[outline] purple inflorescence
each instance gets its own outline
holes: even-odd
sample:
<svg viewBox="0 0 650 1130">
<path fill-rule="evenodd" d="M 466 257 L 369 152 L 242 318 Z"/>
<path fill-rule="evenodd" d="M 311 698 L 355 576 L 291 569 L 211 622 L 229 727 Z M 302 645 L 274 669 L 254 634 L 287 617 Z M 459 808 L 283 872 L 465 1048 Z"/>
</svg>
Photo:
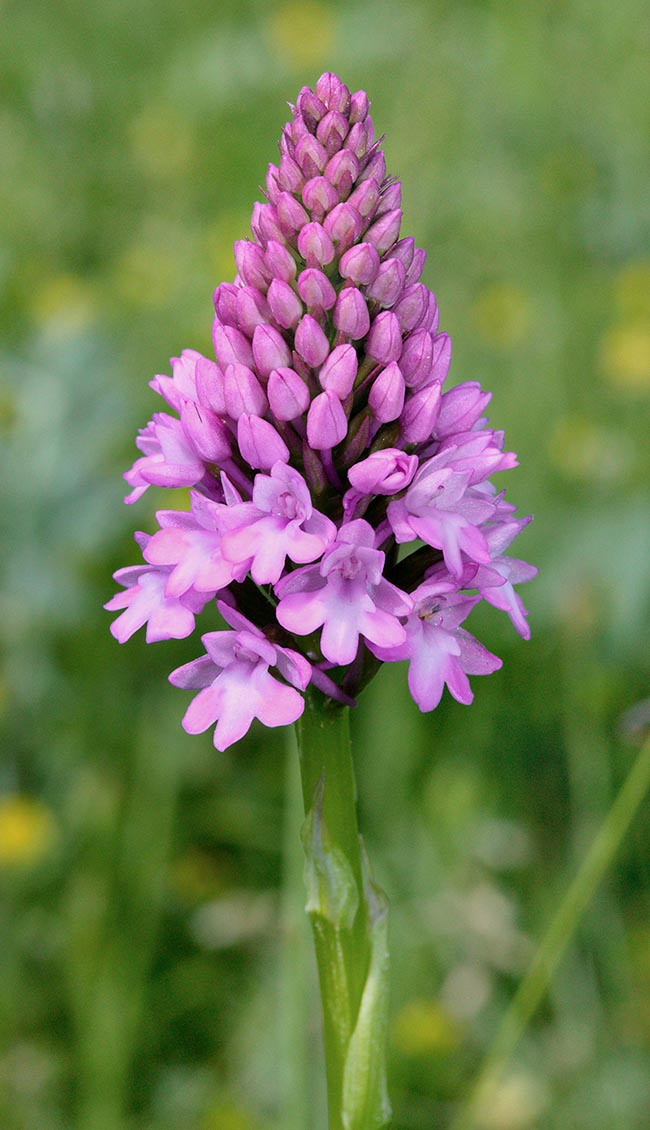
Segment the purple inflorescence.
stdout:
<svg viewBox="0 0 650 1130">
<path fill-rule="evenodd" d="M 473 700 L 467 675 L 492 673 L 501 663 L 460 625 L 481 598 L 507 612 L 520 636 L 529 638 L 525 608 L 512 586 L 535 576 L 535 567 L 502 554 L 530 519 L 518 519 L 489 476 L 517 464 L 483 414 L 491 396 L 471 381 L 443 391 L 451 359 L 451 341 L 439 327 L 437 299 L 420 280 L 425 255 L 410 238 L 400 238 L 401 185 L 386 175 L 384 156 L 374 134 L 367 96 L 328 72 L 311 89 L 303 88 L 280 140 L 280 162 L 268 167 L 265 203 L 253 206 L 252 238 L 235 243 L 235 282 L 218 285 L 214 296 L 213 361 L 190 349 L 172 361 L 172 376 L 157 375 L 151 383 L 172 411 L 156 413 L 135 441 L 142 454 L 126 474 L 132 504 L 151 486 L 191 489 L 189 510 L 159 510 L 154 535 L 136 534 L 145 564 L 118 570 L 114 577 L 124 588 L 106 606 L 121 612 L 111 629 L 121 643 L 146 623 L 147 641 L 189 636 L 202 609 L 215 602 L 231 630 L 204 634 L 205 655 L 172 673 L 173 684 L 200 690 L 183 719 L 189 733 L 216 725 L 214 743 L 221 750 L 245 734 L 255 716 L 268 726 L 284 725 L 300 716 L 308 683 L 343 703 L 350 703 L 383 661 L 408 660 L 410 693 L 422 711 L 435 708 L 445 687 L 462 704 Z"/>
</svg>

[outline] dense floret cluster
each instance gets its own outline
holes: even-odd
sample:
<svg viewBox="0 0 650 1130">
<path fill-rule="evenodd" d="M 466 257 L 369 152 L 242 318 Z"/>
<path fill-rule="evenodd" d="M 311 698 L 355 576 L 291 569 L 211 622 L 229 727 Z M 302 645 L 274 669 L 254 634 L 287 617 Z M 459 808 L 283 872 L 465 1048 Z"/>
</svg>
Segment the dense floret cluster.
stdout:
<svg viewBox="0 0 650 1130">
<path fill-rule="evenodd" d="M 255 717 L 270 727 L 292 722 L 302 713 L 308 683 L 341 702 L 350 702 L 383 661 L 408 660 L 410 693 L 423 711 L 438 705 L 445 683 L 458 702 L 472 701 L 468 675 L 491 673 L 501 662 L 460 625 L 481 598 L 508 613 L 517 631 L 527 639 L 526 612 L 512 585 L 532 578 L 535 568 L 504 553 L 530 519 L 514 517 L 514 509 L 488 480 L 492 473 L 514 467 L 517 461 L 483 415 L 490 398 L 474 381 L 443 390 L 451 359 L 451 339 L 440 330 L 437 299 L 420 280 L 426 254 L 401 234 L 401 185 L 386 174 L 384 154 L 374 137 L 367 96 L 329 73 L 301 92 L 280 140 L 280 162 L 267 170 L 265 203 L 254 204 L 250 238 L 235 243 L 235 282 L 219 284 L 214 296 L 214 361 L 188 349 L 172 362 L 172 377 L 159 375 L 150 383 L 172 410 L 157 413 L 136 439 L 141 455 L 126 474 L 132 504 L 151 486 L 190 489 L 190 510 L 159 510 L 154 535 L 136 534 L 145 564 L 118 570 L 115 577 L 123 588 L 105 607 L 121 611 L 111 630 L 121 643 L 146 624 L 147 641 L 188 637 L 205 605 L 215 601 L 229 629 L 203 634 L 205 655 L 171 673 L 172 684 L 200 690 L 185 715 L 184 728 L 194 733 L 216 724 L 215 745 L 222 750 L 246 732 Z"/>
</svg>

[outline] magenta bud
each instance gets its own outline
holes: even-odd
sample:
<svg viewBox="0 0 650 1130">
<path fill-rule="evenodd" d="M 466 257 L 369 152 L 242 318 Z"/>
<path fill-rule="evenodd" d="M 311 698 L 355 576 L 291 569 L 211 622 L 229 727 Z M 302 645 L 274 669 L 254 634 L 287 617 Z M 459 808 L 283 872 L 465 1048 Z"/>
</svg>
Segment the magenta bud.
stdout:
<svg viewBox="0 0 650 1130">
<path fill-rule="evenodd" d="M 302 318 L 295 332 L 295 349 L 310 368 L 316 368 L 323 363 L 329 352 L 329 342 L 326 335 L 314 317 L 306 313 Z"/>
<path fill-rule="evenodd" d="M 279 182 L 279 171 L 277 167 L 270 163 L 267 168 L 266 183 L 266 194 L 269 201 L 273 206 L 276 202 L 279 194 L 281 190 L 281 186 Z"/>
<path fill-rule="evenodd" d="M 254 361 L 250 343 L 243 333 L 234 327 L 215 325 L 213 329 L 213 341 L 216 360 L 224 369 L 226 365 L 233 363 L 241 363 L 253 367 Z"/>
<path fill-rule="evenodd" d="M 251 467 L 256 469 L 269 470 L 276 461 L 289 462 L 289 451 L 284 441 L 273 426 L 267 421 L 262 419 L 256 415 L 242 414 L 238 419 L 237 428 L 237 440 L 240 452 L 245 462 Z"/>
<path fill-rule="evenodd" d="M 398 182 L 394 182 L 384 189 L 381 193 L 376 214 L 378 217 L 401 207 L 401 184 Z"/>
<path fill-rule="evenodd" d="M 422 323 L 428 309 L 429 291 L 424 284 L 416 283 L 406 289 L 394 308 L 394 312 L 400 323 L 401 328 L 404 333 L 409 333 Z"/>
<path fill-rule="evenodd" d="M 285 367 L 271 371 L 266 390 L 271 411 L 276 419 L 282 421 L 290 421 L 302 415 L 307 409 L 310 402 L 309 390 L 303 380 L 293 369 Z"/>
<path fill-rule="evenodd" d="M 293 157 L 285 153 L 281 158 L 277 177 L 279 189 L 290 193 L 296 193 L 300 191 L 304 183 L 304 178 L 301 169 Z"/>
<path fill-rule="evenodd" d="M 337 153 L 329 160 L 325 170 L 325 175 L 337 191 L 340 200 L 348 198 L 359 172 L 359 163 L 356 157 L 349 150 L 344 148 Z"/>
<path fill-rule="evenodd" d="M 298 140 L 295 149 L 295 158 L 306 178 L 314 177 L 322 173 L 330 156 L 324 146 L 311 133 L 307 133 Z"/>
<path fill-rule="evenodd" d="M 407 273 L 413 260 L 415 245 L 415 240 L 411 237 L 405 237 L 397 242 L 390 250 L 390 258 L 399 260 L 403 265 Z"/>
<path fill-rule="evenodd" d="M 213 298 L 215 310 L 218 318 L 221 324 L 235 326 L 237 321 L 237 295 L 239 288 L 231 283 L 222 283 L 216 288 Z"/>
<path fill-rule="evenodd" d="M 380 198 L 380 194 L 378 186 L 374 179 L 369 179 L 358 184 L 348 199 L 348 203 L 356 207 L 363 219 L 369 220 L 374 214 Z"/>
<path fill-rule="evenodd" d="M 320 76 L 315 87 L 315 93 L 323 102 L 329 110 L 335 110 L 346 116 L 350 106 L 350 90 L 334 73 L 328 72 Z"/>
<path fill-rule="evenodd" d="M 197 362 L 195 373 L 197 397 L 200 404 L 204 405 L 218 415 L 226 415 L 224 388 L 224 375 L 220 367 L 204 358 Z"/>
<path fill-rule="evenodd" d="M 325 176 L 313 177 L 306 182 L 302 191 L 302 199 L 305 206 L 312 215 L 312 219 L 321 222 L 327 212 L 331 210 L 338 202 L 338 195 L 335 188 Z"/>
<path fill-rule="evenodd" d="M 271 277 L 275 279 L 280 279 L 286 282 L 290 282 L 295 278 L 296 272 L 296 264 L 294 258 L 284 245 L 280 242 L 275 240 L 270 240 L 267 245 L 265 253 L 265 259 L 266 265 Z"/>
<path fill-rule="evenodd" d="M 291 286 L 280 278 L 274 278 L 270 285 L 267 294 L 267 300 L 273 318 L 278 325 L 284 329 L 291 329 L 297 324 L 303 312 L 302 303 Z"/>
<path fill-rule="evenodd" d="M 247 286 L 239 288 L 237 298 L 237 316 L 238 326 L 247 336 L 251 337 L 257 325 L 268 322 L 271 314 L 270 308 L 264 297 L 255 287 Z"/>
<path fill-rule="evenodd" d="M 298 250 L 309 267 L 318 267 L 326 265 L 334 259 L 335 252 L 332 238 L 321 224 L 316 222 L 305 224 L 298 236 Z"/>
<path fill-rule="evenodd" d="M 416 330 L 405 339 L 400 360 L 400 367 L 407 386 L 417 388 L 427 382 L 430 374 L 433 357 L 433 344 L 431 336 L 426 329 L 421 327 Z"/>
<path fill-rule="evenodd" d="M 411 265 L 408 267 L 405 280 L 407 287 L 419 281 L 426 260 L 427 254 L 424 249 L 417 249 L 414 253 Z"/>
<path fill-rule="evenodd" d="M 372 358 L 386 365 L 399 360 L 402 348 L 402 339 L 400 325 L 393 311 L 382 311 L 373 321 L 365 343 L 366 353 Z"/>
<path fill-rule="evenodd" d="M 339 254 L 348 249 L 353 243 L 357 241 L 361 233 L 363 225 L 362 219 L 357 209 L 348 202 L 338 204 L 324 220 L 324 228 L 334 242 L 338 247 Z"/>
<path fill-rule="evenodd" d="M 328 450 L 334 447 L 344 439 L 347 433 L 348 422 L 340 400 L 332 390 L 326 390 L 315 397 L 309 408 L 307 419 L 307 439 L 310 446 L 316 450 Z"/>
<path fill-rule="evenodd" d="M 378 273 L 380 261 L 376 248 L 370 243 L 362 242 L 352 247 L 341 256 L 339 267 L 339 272 L 343 278 L 348 279 L 357 285 L 366 285 L 372 283 Z"/>
<path fill-rule="evenodd" d="M 283 192 L 279 195 L 276 207 L 279 225 L 280 229 L 286 238 L 291 239 L 303 226 L 309 222 L 309 216 L 301 204 L 289 192 Z"/>
<path fill-rule="evenodd" d="M 346 145 L 360 160 L 366 155 L 371 143 L 370 131 L 368 125 L 369 118 L 367 116 L 364 121 L 356 122 L 351 128 L 347 136 Z"/>
<path fill-rule="evenodd" d="M 251 222 L 251 228 L 255 236 L 263 246 L 267 246 L 269 240 L 282 240 L 284 237 L 278 221 L 276 210 L 272 204 L 256 202 L 253 207 L 253 212 Z"/>
<path fill-rule="evenodd" d="M 263 389 L 253 371 L 246 366 L 239 364 L 234 364 L 226 367 L 224 375 L 224 395 L 227 415 L 236 420 L 244 413 L 262 415 L 266 412 L 268 405 L 267 399 Z"/>
<path fill-rule="evenodd" d="M 382 370 L 375 379 L 369 393 L 368 402 L 376 420 L 381 424 L 397 419 L 400 415 L 404 406 L 405 392 L 405 385 L 403 377 L 397 362 L 392 362 Z"/>
<path fill-rule="evenodd" d="M 198 406 L 194 401 L 184 401 L 181 406 L 180 415 L 183 429 L 199 457 L 207 462 L 219 464 L 228 459 L 231 453 L 231 447 L 227 430 L 219 417 L 208 409 Z"/>
<path fill-rule="evenodd" d="M 297 285 L 300 296 L 308 308 L 327 310 L 333 306 L 336 300 L 336 292 L 332 284 L 323 272 L 315 268 L 307 268 L 299 275 Z"/>
<path fill-rule="evenodd" d="M 491 393 L 482 391 L 479 382 L 465 382 L 444 393 L 441 400 L 440 411 L 437 422 L 437 434 L 449 435 L 471 430 L 481 417 L 491 398 Z M 199 383 L 197 375 L 197 388 Z"/>
<path fill-rule="evenodd" d="M 309 87 L 303 87 L 298 95 L 296 108 L 304 120 L 308 128 L 311 132 L 315 132 L 318 124 L 328 111 L 325 105 L 321 100 Z"/>
<path fill-rule="evenodd" d="M 367 291 L 367 295 L 384 307 L 390 307 L 396 302 L 402 292 L 406 273 L 403 265 L 399 260 L 390 258 L 381 263 L 377 276 Z"/>
<path fill-rule="evenodd" d="M 256 287 L 265 292 L 270 280 L 266 267 L 263 250 L 259 245 L 248 240 L 239 240 L 234 242 L 234 255 L 238 273 L 245 284 Z"/>
<path fill-rule="evenodd" d="M 386 252 L 394 244 L 398 237 L 402 218 L 402 213 L 400 208 L 387 213 L 374 222 L 365 234 L 366 240 L 374 244 L 380 255 Z"/>
<path fill-rule="evenodd" d="M 405 489 L 413 479 L 418 466 L 418 458 L 395 448 L 388 448 L 373 453 L 349 469 L 348 478 L 352 486 L 362 494 L 393 495 Z"/>
<path fill-rule="evenodd" d="M 317 139 L 325 148 L 330 157 L 339 150 L 348 132 L 348 122 L 345 116 L 335 109 L 330 109 L 323 119 L 319 122 L 316 132 Z"/>
<path fill-rule="evenodd" d="M 430 439 L 437 419 L 440 407 L 441 387 L 437 381 L 412 394 L 406 401 L 400 420 L 400 437 L 403 442 L 416 444 L 425 442 Z"/>
<path fill-rule="evenodd" d="M 428 293 L 428 303 L 427 310 L 423 319 L 423 324 L 432 334 L 436 334 L 439 324 L 439 318 L 440 318 L 438 305 L 434 294 L 430 290 Z"/>
<path fill-rule="evenodd" d="M 364 337 L 370 328 L 370 319 L 367 306 L 363 296 L 357 288 L 352 286 L 346 286 L 340 291 L 334 308 L 333 317 L 334 325 L 341 333 L 345 334 L 354 340 L 358 340 Z"/>
<path fill-rule="evenodd" d="M 280 332 L 270 325 L 258 325 L 254 331 L 252 343 L 252 351 L 255 368 L 262 377 L 268 377 L 272 369 L 281 367 L 290 364 L 291 356 L 290 350 Z"/>
<path fill-rule="evenodd" d="M 437 335 L 433 338 L 433 353 L 432 364 L 430 372 L 429 381 L 439 381 L 442 386 L 447 376 L 451 362 L 452 350 L 452 344 L 451 339 L 448 334 L 443 332 Z"/>
<path fill-rule="evenodd" d="M 351 95 L 350 106 L 348 116 L 351 125 L 359 121 L 364 120 L 369 111 L 369 99 L 365 92 L 360 90 Z"/>
<path fill-rule="evenodd" d="M 386 164 L 384 155 L 381 150 L 377 150 L 367 161 L 358 178 L 359 182 L 364 182 L 369 179 L 374 180 L 377 185 L 382 184 L 386 176 Z"/>
<path fill-rule="evenodd" d="M 323 389 L 333 391 L 340 400 L 344 400 L 351 392 L 357 375 L 358 365 L 356 350 L 351 344 L 343 344 L 334 348 L 321 368 L 319 375 L 319 381 Z"/>
</svg>

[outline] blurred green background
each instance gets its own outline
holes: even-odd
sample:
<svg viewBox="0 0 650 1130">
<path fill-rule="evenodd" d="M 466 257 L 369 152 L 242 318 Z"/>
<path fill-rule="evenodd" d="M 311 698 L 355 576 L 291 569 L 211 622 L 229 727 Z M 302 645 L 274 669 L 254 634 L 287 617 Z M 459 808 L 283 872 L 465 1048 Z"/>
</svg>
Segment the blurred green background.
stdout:
<svg viewBox="0 0 650 1130">
<path fill-rule="evenodd" d="M 281 890 L 298 824 L 285 798 L 290 735 L 258 729 L 224 755 L 179 727 L 187 699 L 165 681 L 168 671 L 197 654 L 195 641 L 115 644 L 100 605 L 113 593 L 112 571 L 138 559 L 132 529 L 151 530 L 160 495 L 125 509 L 121 473 L 134 459 L 133 436 L 159 406 L 146 382 L 185 346 L 210 351 L 211 290 L 234 274 L 232 239 L 243 237 L 291 99 L 326 68 L 370 93 L 377 133 L 385 133 L 388 166 L 404 183 L 405 231 L 430 252 L 425 272 L 454 343 L 453 379 L 477 379 L 494 392 L 490 418 L 520 455 L 521 468 L 507 476 L 508 496 L 535 519 L 517 551 L 540 566 L 540 578 L 524 591 L 534 638 L 524 645 L 494 609 L 477 610 L 468 626 L 505 661 L 500 673 L 474 682 L 476 702 L 468 709 L 447 698 L 434 714 L 422 716 L 408 698 L 404 669 L 383 670 L 353 717 L 362 824 L 377 875 L 392 903 L 391 1085 L 397 1130 L 443 1128 L 472 1080 L 538 939 L 634 759 L 634 728 L 625 712 L 649 694 L 650 120 L 650 24 L 644 0 L 559 0 L 519 4 L 503 0 L 350 0 L 346 3 L 173 0 L 0 0 L 0 225 L 2 617 L 0 816 L 0 1126 L 13 1130 L 298 1130 L 290 1121 L 291 983 L 311 1001 L 314 1130 L 323 1126 L 314 969 L 285 956 L 296 926 L 294 896 Z M 650 1120 L 650 840 L 646 805 L 481 1121 L 485 1130 L 647 1130 Z"/>
</svg>

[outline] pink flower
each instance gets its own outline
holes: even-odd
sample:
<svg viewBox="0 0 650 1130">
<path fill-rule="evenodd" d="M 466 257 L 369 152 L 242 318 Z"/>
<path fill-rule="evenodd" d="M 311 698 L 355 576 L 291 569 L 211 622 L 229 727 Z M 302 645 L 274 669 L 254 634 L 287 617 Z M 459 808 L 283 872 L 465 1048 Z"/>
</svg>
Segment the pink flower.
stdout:
<svg viewBox="0 0 650 1130">
<path fill-rule="evenodd" d="M 270 643 L 259 629 L 234 609 L 220 600 L 217 605 L 223 617 L 233 630 L 207 633 L 201 637 L 206 650 L 205 655 L 173 671 L 169 677 L 173 685 L 186 689 L 199 689 L 199 693 L 191 703 L 183 719 L 183 726 L 189 734 L 203 732 L 215 723 L 214 746 L 222 751 L 246 734 L 255 718 L 270 727 L 291 724 L 303 713 L 304 701 L 295 686 L 304 691 L 309 681 L 311 672 L 310 664 L 297 652 Z M 272 666 L 288 682 L 283 682 L 269 673 Z"/>
<path fill-rule="evenodd" d="M 379 645 L 390 647 L 396 646 L 404 640 L 405 632 L 397 617 L 407 614 L 411 607 L 411 599 L 382 577 L 385 554 L 374 548 L 374 533 L 372 527 L 361 518 L 342 526 L 336 542 L 329 546 L 320 565 L 308 566 L 289 575 L 275 587 L 280 602 L 276 610 L 277 619 L 282 626 L 298 635 L 307 635 L 322 626 L 321 647 L 324 656 L 333 663 L 344 665 L 351 663 L 357 652 L 361 636 Z"/>
</svg>

